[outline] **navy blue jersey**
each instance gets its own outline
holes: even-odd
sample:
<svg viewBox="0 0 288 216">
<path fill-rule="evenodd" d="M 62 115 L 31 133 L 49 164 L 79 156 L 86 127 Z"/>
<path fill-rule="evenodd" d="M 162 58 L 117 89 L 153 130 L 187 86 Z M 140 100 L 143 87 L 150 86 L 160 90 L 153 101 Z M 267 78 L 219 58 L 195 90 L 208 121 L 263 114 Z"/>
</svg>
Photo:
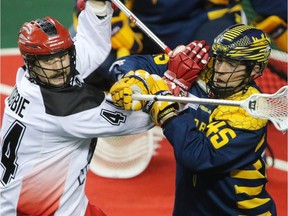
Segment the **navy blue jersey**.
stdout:
<svg viewBox="0 0 288 216">
<path fill-rule="evenodd" d="M 272 15 L 276 15 L 283 19 L 283 20 L 287 22 L 287 0 L 279 0 L 275 1 L 267 0 L 251 0 L 249 1 L 252 7 L 257 13 L 263 17 L 267 17 Z"/>
<path fill-rule="evenodd" d="M 242 21 L 240 20 L 236 20 L 236 13 L 238 17 L 242 17 L 240 12 L 242 8 L 238 1 L 233 0 L 231 1 L 220 1 L 223 3 L 213 4 L 209 1 L 205 0 L 188 0 L 179 2 L 179 0 L 155 0 L 157 1 L 149 0 L 134 0 L 132 10 L 135 15 L 156 35 L 169 47 L 172 49 L 181 44 L 187 44 L 194 40 L 200 40 L 205 39 L 208 44 L 212 44 L 214 38 L 226 28 Z M 161 51 L 151 40 L 147 35 L 143 34 L 143 42 L 144 48 L 142 53 L 152 54 L 153 53 L 158 53 Z M 217 18 L 221 17 L 221 21 Z M 227 10 L 224 13 L 223 10 Z"/>
<path fill-rule="evenodd" d="M 176 191 L 174 211 L 173 216 L 208 215 L 276 215 L 276 208 L 273 200 L 267 192 L 265 186 L 267 182 L 265 162 L 261 156 L 267 145 L 266 135 L 267 125 L 267 121 L 253 118 L 242 108 L 237 107 L 191 104 L 175 118 L 165 126 L 163 132 L 173 147 L 176 161 Z M 132 55 L 121 59 L 112 66 L 112 70 L 119 74 L 127 72 L 131 70 L 143 69 L 162 76 L 167 68 L 168 57 L 166 55 L 144 56 Z M 260 92 L 258 88 L 255 84 L 248 88 L 247 93 L 238 92 L 228 98 L 230 100 L 243 100 L 247 98 L 252 94 Z M 188 92 L 200 98 L 207 98 L 207 92 L 195 82 Z"/>
<path fill-rule="evenodd" d="M 168 46 L 172 49 L 181 44 L 185 45 L 194 40 L 200 40 L 205 39 L 207 43 L 211 45 L 214 38 L 226 28 L 237 23 L 241 23 L 245 20 L 241 20 L 242 0 L 186 0 L 182 1 L 176 0 L 133 0 L 132 12 L 156 35 Z M 247 0 L 258 15 L 265 17 L 276 15 L 287 21 L 287 0 L 281 0 L 273 1 L 269 0 Z M 145 34 L 143 34 L 144 40 L 143 39 L 144 49 L 142 53 L 152 54 L 161 51 Z"/>
</svg>

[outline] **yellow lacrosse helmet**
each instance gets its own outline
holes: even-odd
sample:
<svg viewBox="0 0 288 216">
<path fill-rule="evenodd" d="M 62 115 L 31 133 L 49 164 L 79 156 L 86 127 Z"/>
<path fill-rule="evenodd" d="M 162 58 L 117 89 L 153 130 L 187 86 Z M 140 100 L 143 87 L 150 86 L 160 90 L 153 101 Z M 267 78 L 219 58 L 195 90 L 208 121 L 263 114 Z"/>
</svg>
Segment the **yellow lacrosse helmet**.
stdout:
<svg viewBox="0 0 288 216">
<path fill-rule="evenodd" d="M 214 39 L 211 51 L 213 53 L 207 66 L 206 75 L 206 81 L 210 91 L 210 95 L 216 98 L 225 98 L 237 92 L 241 91 L 245 92 L 257 77 L 261 76 L 268 62 L 271 50 L 269 36 L 261 30 L 254 27 L 242 24 L 237 24 L 227 28 Z M 215 62 L 223 60 L 224 59 L 229 60 L 238 65 L 246 65 L 246 76 L 238 78 L 239 84 L 234 85 L 235 80 L 229 78 L 224 82 L 226 82 L 225 86 L 219 86 L 215 77 L 219 75 L 222 71 L 215 71 Z M 256 64 L 260 66 L 259 70 L 252 77 L 251 74 Z M 236 70 L 237 66 L 232 70 L 234 71 L 226 72 L 231 74 L 240 72 Z"/>
<path fill-rule="evenodd" d="M 263 70 L 268 62 L 269 56 L 270 56 L 271 48 L 270 46 L 271 44 L 269 36 L 261 30 L 254 27 L 242 24 L 238 24 L 230 27 L 225 30 L 215 38 L 212 46 L 212 50 L 214 55 L 221 55 L 224 57 L 232 59 L 242 61 L 245 65 L 245 61 L 251 61 L 255 63 L 260 65 Z"/>
</svg>

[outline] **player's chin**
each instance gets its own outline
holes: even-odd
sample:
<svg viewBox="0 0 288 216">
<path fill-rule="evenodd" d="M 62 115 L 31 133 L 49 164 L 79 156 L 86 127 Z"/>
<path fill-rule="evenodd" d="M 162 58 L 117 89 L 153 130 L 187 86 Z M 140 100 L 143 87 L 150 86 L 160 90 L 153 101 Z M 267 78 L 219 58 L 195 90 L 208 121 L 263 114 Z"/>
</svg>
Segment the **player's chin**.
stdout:
<svg viewBox="0 0 288 216">
<path fill-rule="evenodd" d="M 216 87 L 226 87 L 227 84 L 223 82 L 219 81 L 215 81 L 213 82 Z"/>
<path fill-rule="evenodd" d="M 68 78 L 60 77 L 59 78 L 55 78 L 50 80 L 50 84 L 54 87 L 60 87 L 64 86 L 65 82 L 66 84 L 66 79 Z"/>
</svg>

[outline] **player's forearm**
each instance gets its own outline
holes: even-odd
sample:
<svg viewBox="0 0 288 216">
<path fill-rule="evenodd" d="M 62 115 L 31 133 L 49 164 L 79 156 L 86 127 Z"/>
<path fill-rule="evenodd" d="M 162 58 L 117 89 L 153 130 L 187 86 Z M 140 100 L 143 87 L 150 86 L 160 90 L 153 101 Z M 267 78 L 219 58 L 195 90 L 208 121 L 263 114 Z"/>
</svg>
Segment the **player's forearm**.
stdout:
<svg viewBox="0 0 288 216">
<path fill-rule="evenodd" d="M 104 19 L 100 19 L 95 15 L 95 11 L 90 1 L 88 1 L 84 10 L 80 13 L 78 26 L 75 44 L 77 52 L 77 64 L 76 62 L 77 70 L 79 71 L 83 78 L 85 78 L 101 65 L 106 58 L 109 54 L 111 49 L 111 19 L 113 11 L 110 2 L 99 2 L 105 6 L 101 10 L 106 7 L 106 15 Z"/>
</svg>

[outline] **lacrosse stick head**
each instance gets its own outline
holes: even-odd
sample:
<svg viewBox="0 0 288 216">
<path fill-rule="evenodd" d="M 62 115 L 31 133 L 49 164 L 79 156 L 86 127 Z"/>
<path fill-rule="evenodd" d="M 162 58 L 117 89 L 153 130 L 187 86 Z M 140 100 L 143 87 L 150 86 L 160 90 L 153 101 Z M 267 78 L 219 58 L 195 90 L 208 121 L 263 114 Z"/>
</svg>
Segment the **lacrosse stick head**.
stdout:
<svg viewBox="0 0 288 216">
<path fill-rule="evenodd" d="M 157 143 L 160 139 L 157 140 L 158 137 L 155 128 L 143 133 L 131 135 L 114 137 L 102 138 L 98 138 L 98 142 L 90 165 L 90 170 L 97 175 L 102 177 L 118 179 L 125 179 L 134 177 L 142 173 L 146 169 L 149 164 L 152 157 L 155 153 L 155 149 L 159 147 Z"/>
<path fill-rule="evenodd" d="M 276 93 L 272 94 L 256 94 L 252 95 L 245 101 L 245 105 L 244 106 L 248 109 L 246 109 L 249 113 L 249 114 L 258 118 L 270 120 L 276 128 L 278 130 L 283 132 L 287 131 L 288 127 L 288 86 L 281 87 Z"/>
</svg>

